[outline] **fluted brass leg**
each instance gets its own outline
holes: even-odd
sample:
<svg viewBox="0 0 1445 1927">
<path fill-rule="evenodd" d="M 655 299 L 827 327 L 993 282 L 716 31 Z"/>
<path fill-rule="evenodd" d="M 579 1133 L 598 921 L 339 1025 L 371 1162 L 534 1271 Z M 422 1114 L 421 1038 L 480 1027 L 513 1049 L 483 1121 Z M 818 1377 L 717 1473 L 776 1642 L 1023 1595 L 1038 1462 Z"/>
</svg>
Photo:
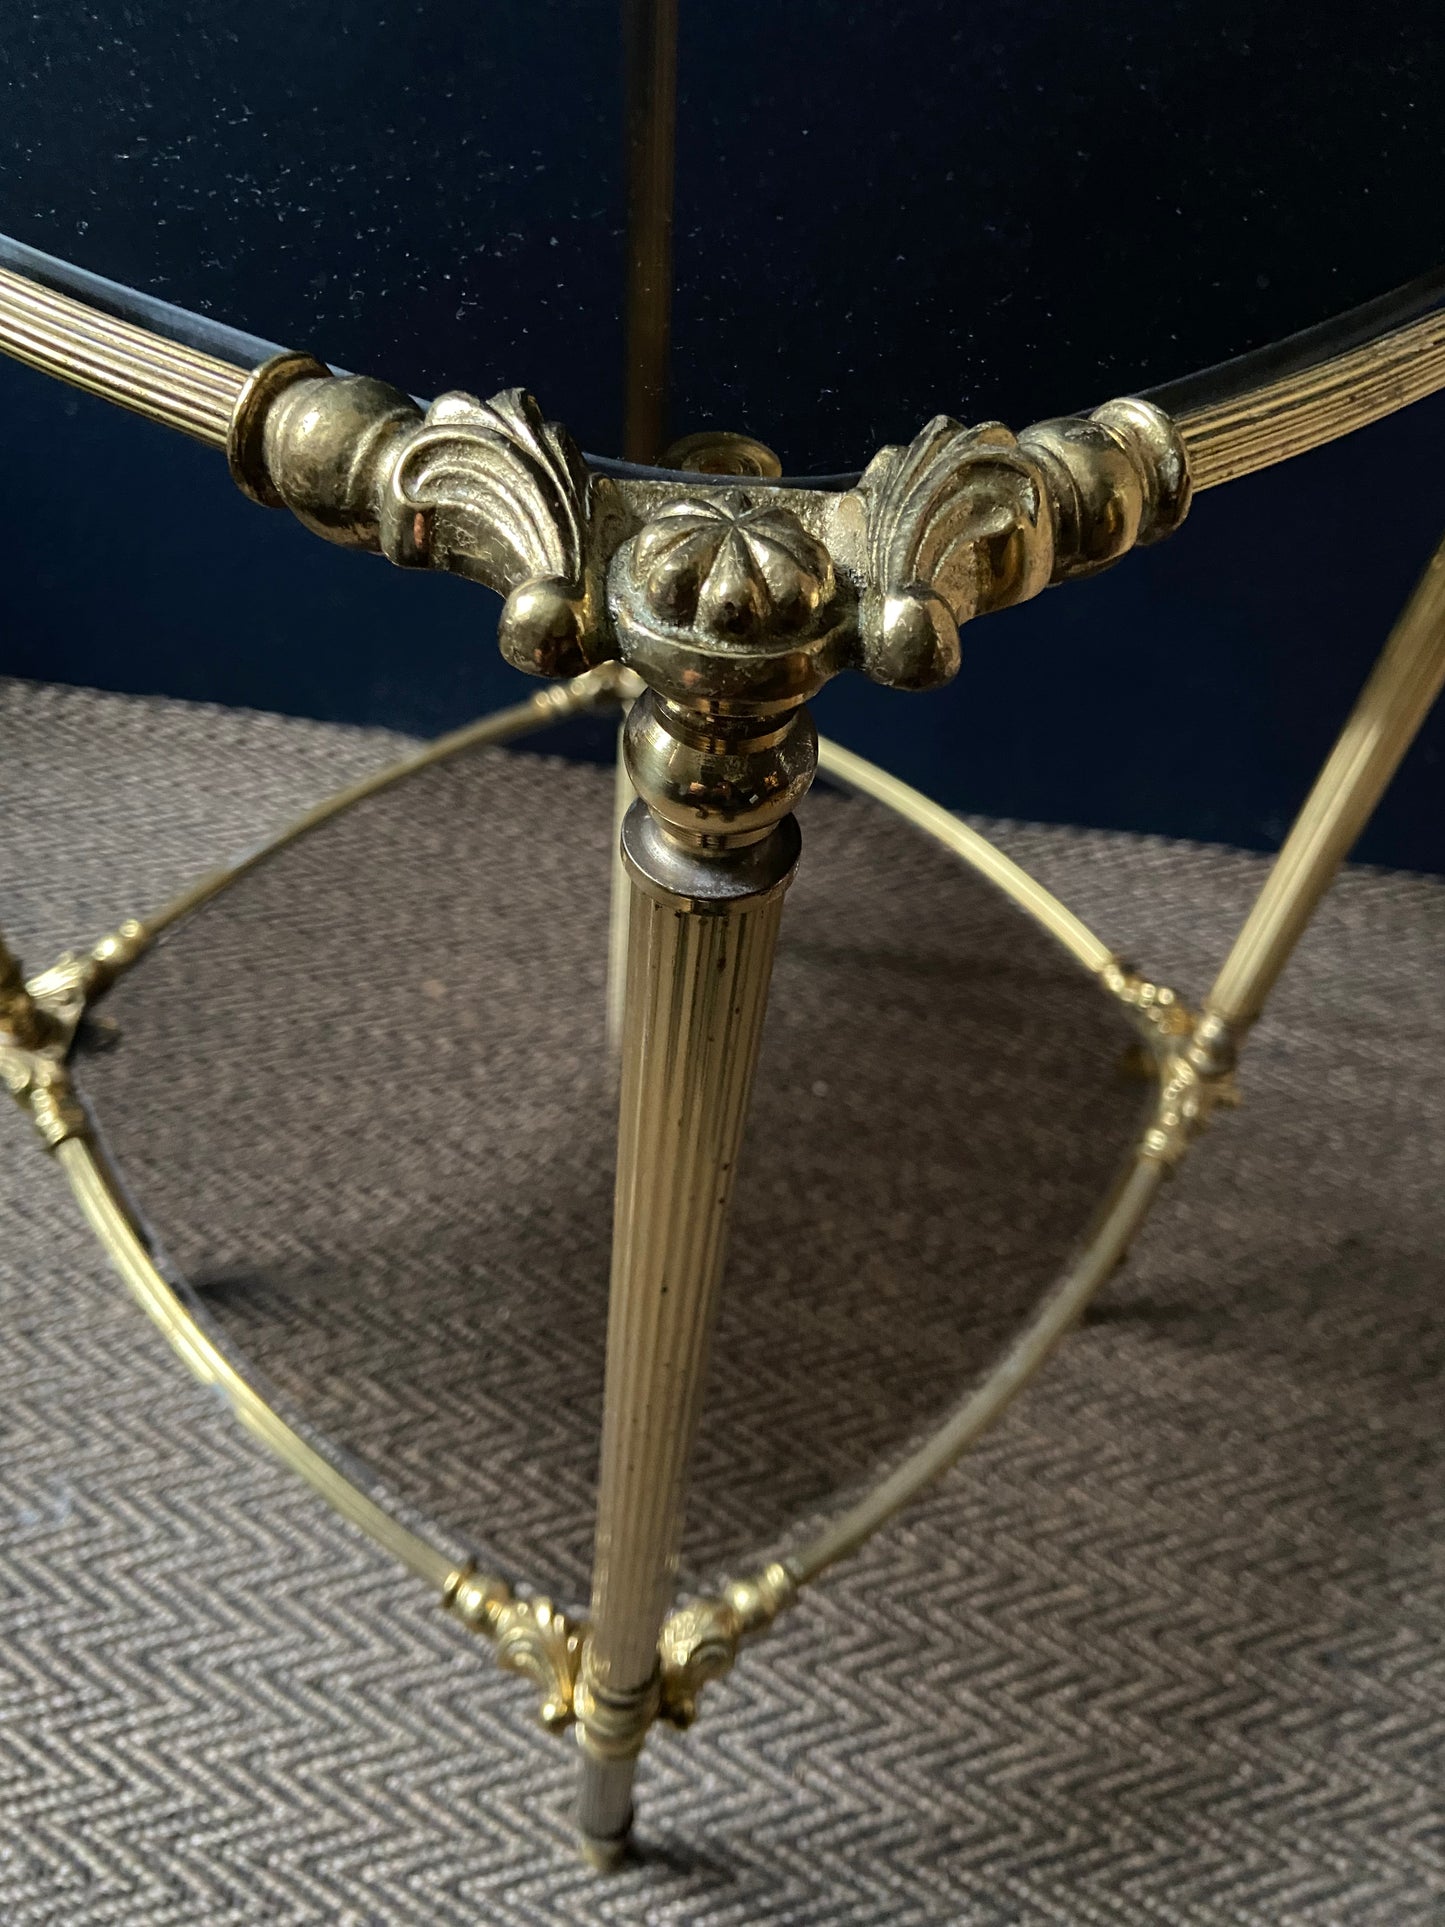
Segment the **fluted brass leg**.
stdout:
<svg viewBox="0 0 1445 1927">
<path fill-rule="evenodd" d="M 701 1405 L 706 1355 L 722 1270 L 729 1204 L 762 1027 L 784 892 L 796 866 L 801 838 L 789 807 L 812 773 L 812 726 L 797 709 L 757 721 L 687 712 L 647 694 L 629 722 L 630 765 L 642 796 L 625 818 L 621 843 L 630 894 L 612 1274 L 592 1606 L 577 1693 L 578 1735 L 583 1755 L 577 1819 L 590 1858 L 604 1864 L 619 1855 L 629 1827 L 634 1763 L 659 1702 L 658 1635 L 672 1600 L 687 1468 Z M 719 815 L 716 835 L 706 841 L 660 815 L 669 801 L 648 773 L 676 775 L 680 761 L 697 771 L 719 766 L 776 775 L 746 791 L 768 796 L 738 818 Z"/>
<path fill-rule="evenodd" d="M 1445 544 L 1441 542 L 1404 609 L 1331 754 L 1315 782 L 1205 1002 L 1205 1035 L 1218 1034 L 1220 1044 L 1229 1049 L 1258 1017 L 1268 995 L 1340 865 L 1368 821 L 1445 683 Z"/>
</svg>

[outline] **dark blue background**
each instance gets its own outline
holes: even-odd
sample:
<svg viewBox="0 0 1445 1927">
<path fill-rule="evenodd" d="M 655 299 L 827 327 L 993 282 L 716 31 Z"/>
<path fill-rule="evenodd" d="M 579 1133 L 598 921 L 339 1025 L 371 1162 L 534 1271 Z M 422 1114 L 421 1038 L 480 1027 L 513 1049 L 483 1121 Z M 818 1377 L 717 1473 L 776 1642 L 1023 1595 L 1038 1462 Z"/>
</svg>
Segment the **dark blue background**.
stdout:
<svg viewBox="0 0 1445 1927">
<path fill-rule="evenodd" d="M 1437 398 L 1313 455 L 1200 497 L 1182 534 L 1093 581 L 1063 589 L 966 630 L 964 671 L 948 691 L 907 697 L 842 677 L 817 704 L 822 726 L 957 808 L 1154 832 L 1274 847 L 1445 521 L 1445 398 Z M 233 489 L 220 456 L 0 360 L 1 471 L 0 673 L 246 705 L 433 733 L 509 699 L 529 685 L 496 655 L 494 598 L 455 579 L 401 571 L 321 543 L 283 513 L 255 508 Z M 1436 713 L 1358 852 L 1378 862 L 1445 872 L 1445 714 Z M 572 748 L 602 754 L 606 731 L 573 732 Z"/>
</svg>

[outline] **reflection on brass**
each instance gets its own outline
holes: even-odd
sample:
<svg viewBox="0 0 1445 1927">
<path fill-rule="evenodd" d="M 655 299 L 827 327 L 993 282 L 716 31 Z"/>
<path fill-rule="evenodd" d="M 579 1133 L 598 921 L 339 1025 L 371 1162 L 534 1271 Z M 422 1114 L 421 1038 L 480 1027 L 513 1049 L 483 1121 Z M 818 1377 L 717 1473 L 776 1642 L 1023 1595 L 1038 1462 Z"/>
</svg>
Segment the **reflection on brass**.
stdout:
<svg viewBox="0 0 1445 1927">
<path fill-rule="evenodd" d="M 540 1693 L 539 1719 L 549 1730 L 560 1731 L 576 1722 L 581 1743 L 597 1760 L 615 1762 L 634 1759 L 656 1717 L 681 1727 L 693 1723 L 702 1686 L 730 1671 L 742 1643 L 761 1634 L 796 1597 L 796 1586 L 785 1565 L 773 1562 L 752 1577 L 727 1583 L 720 1593 L 675 1606 L 663 1622 L 656 1648 L 638 1686 L 618 1691 L 599 1678 L 591 1651 L 588 1626 L 559 1610 L 545 1597 L 519 1596 L 505 1582 L 467 1565 L 450 1574 L 443 1592 L 443 1607 L 469 1628 L 494 1642 L 499 1666 L 529 1677 Z"/>
<path fill-rule="evenodd" d="M 1141 1020 L 1151 1037 L 1168 1040 L 1188 1036 L 1193 1029 L 1194 1019 L 1187 1006 L 1172 989 L 1144 978 L 1119 959 L 1111 958 L 1101 972 L 1101 981 L 1105 989 Z"/>
<path fill-rule="evenodd" d="M 927 688 L 950 679 L 959 667 L 958 628 L 979 614 L 1031 598 L 1051 583 L 1098 571 L 1139 543 L 1153 542 L 1176 530 L 1187 513 L 1191 494 L 1186 453 L 1169 419 L 1143 401 L 1110 402 L 1088 418 L 1045 422 L 1016 437 L 999 423 L 969 429 L 946 417 L 935 418 L 907 448 L 887 448 L 874 458 L 858 485 L 867 506 L 867 585 L 861 617 L 863 667 L 879 681 L 910 688 Z"/>
<path fill-rule="evenodd" d="M 0 269 L 0 350 L 39 371 L 215 447 L 224 449 L 235 405 L 247 379 L 246 371 L 138 327 L 5 269 Z"/>
<path fill-rule="evenodd" d="M 1180 417 L 1179 428 L 1187 447 L 1197 489 L 1212 488 L 1309 451 L 1363 427 L 1439 390 L 1445 383 L 1445 310 L 1439 310 L 1310 368 L 1262 384 L 1254 390 Z"/>
<path fill-rule="evenodd" d="M 767 445 L 748 435 L 720 430 L 704 430 L 675 440 L 657 458 L 657 466 L 664 469 L 716 476 L 766 478 L 780 478 L 783 472 L 780 458 Z"/>
<path fill-rule="evenodd" d="M 229 446 L 233 470 L 252 499 L 287 506 L 314 532 L 345 546 L 377 549 L 399 566 L 437 568 L 476 579 L 506 597 L 500 633 L 503 652 L 520 667 L 544 676 L 574 675 L 609 656 L 602 590 L 606 559 L 626 529 L 616 485 L 591 475 L 571 438 L 557 425 L 544 422 L 534 400 L 516 389 L 485 403 L 462 393 L 442 395 L 425 413 L 402 392 L 366 377 L 317 375 L 304 358 L 287 356 L 259 371 L 237 413 Z"/>
</svg>

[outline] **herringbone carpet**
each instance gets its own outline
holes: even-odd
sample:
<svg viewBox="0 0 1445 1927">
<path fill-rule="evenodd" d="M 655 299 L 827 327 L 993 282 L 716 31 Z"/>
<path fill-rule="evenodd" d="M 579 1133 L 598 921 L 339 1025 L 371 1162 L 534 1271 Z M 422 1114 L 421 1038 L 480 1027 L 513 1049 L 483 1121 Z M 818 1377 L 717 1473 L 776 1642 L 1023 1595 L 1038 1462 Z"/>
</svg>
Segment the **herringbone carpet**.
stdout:
<svg viewBox="0 0 1445 1927">
<path fill-rule="evenodd" d="M 1245 1065 L 1246 1108 L 1210 1134 L 1093 1317 L 978 1453 L 751 1650 L 687 1737 L 660 1736 L 645 1768 L 639 1863 L 600 1885 L 566 1851 L 569 1753 L 532 1726 L 527 1692 L 233 1428 L 129 1305 L 18 1116 L 0 1128 L 0 1918 L 9 1923 L 488 1922 L 1427 1923 L 1445 1916 L 1445 1413 L 1444 1190 L 1445 886 L 1363 870 L 1348 874 L 1295 963 Z M 433 774 L 337 822 L 180 931 L 108 1001 L 120 1041 L 83 1061 L 84 1082 L 149 1215 L 211 1312 L 296 1407 L 447 1533 L 572 1600 L 584 1589 L 607 1223 L 609 1075 L 597 1043 L 609 781 L 600 771 L 499 752 Z M 817 795 L 787 925 L 702 1446 L 686 1566 L 697 1578 L 775 1543 L 914 1433 L 999 1340 L 1075 1234 L 1138 1110 L 1110 1012 L 1012 913 L 868 805 Z M 101 930 L 400 747 L 395 739 L 256 715 L 0 685 L 5 865 L 0 923 L 32 961 Z M 1142 839 L 994 826 L 999 839 L 1141 963 L 1196 991 L 1261 873 L 1257 859 Z"/>
</svg>

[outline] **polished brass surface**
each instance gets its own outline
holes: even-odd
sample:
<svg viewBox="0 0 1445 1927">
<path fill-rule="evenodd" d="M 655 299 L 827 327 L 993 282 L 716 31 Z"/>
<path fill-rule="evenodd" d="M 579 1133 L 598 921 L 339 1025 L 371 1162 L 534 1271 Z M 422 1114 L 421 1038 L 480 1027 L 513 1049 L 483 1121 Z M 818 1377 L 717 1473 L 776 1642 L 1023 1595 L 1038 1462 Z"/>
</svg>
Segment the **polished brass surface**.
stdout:
<svg viewBox="0 0 1445 1927">
<path fill-rule="evenodd" d="M 0 350 L 31 367 L 218 448 L 225 448 L 235 405 L 247 378 L 245 371 L 178 344 L 0 268 Z"/>
<path fill-rule="evenodd" d="M 622 712 L 618 728 L 614 777 L 612 854 L 609 899 L 608 954 L 606 997 L 606 1042 L 609 1055 L 615 1059 L 621 1051 L 626 987 L 626 963 L 631 887 L 621 848 L 622 825 L 636 795 L 627 767 L 625 744 L 627 714 L 645 686 L 631 671 L 620 670 L 617 696 Z"/>
<path fill-rule="evenodd" d="M 574 1700 L 584 1627 L 541 1596 L 517 1596 L 505 1582 L 480 1572 L 470 1564 L 450 1575 L 443 1593 L 443 1606 L 472 1630 L 480 1632 L 494 1642 L 499 1666 L 529 1678 L 540 1694 L 539 1719 L 549 1730 L 560 1731 L 571 1724 L 575 1716 Z"/>
<path fill-rule="evenodd" d="M 642 1701 L 651 1716 L 684 1722 L 695 1708 L 699 1686 L 726 1670 L 742 1640 L 760 1632 L 793 1593 L 880 1528 L 976 1441 L 1037 1371 L 1120 1261 L 1169 1168 L 1147 1141 L 1156 1117 L 1072 1265 L 984 1380 L 970 1391 L 923 1445 L 785 1562 L 763 1563 L 756 1578 L 725 1586 L 715 1598 L 681 1604 L 666 1616 L 658 1636 L 656 1668 Z M 517 1595 L 502 1581 L 462 1567 L 377 1504 L 284 1422 L 220 1351 L 156 1267 L 111 1177 L 92 1146 L 78 1137 L 62 1143 L 57 1155 L 101 1241 L 127 1284 L 191 1369 L 221 1388 L 247 1428 L 339 1510 L 429 1583 L 463 1622 L 490 1638 L 504 1622 L 510 1631 L 504 1662 L 533 1680 L 544 1719 L 555 1728 L 577 1718 L 576 1695 L 587 1626 L 545 1602 Z M 898 813 L 1005 891 L 1168 1046 L 1187 1038 L 1198 1062 L 1211 1074 L 1231 1068 L 1236 1039 L 1209 1011 L 1196 1021 L 1176 996 L 1118 963 L 1104 942 L 969 826 L 854 754 L 824 742 L 819 766 Z M 609 666 L 572 685 L 540 691 L 532 702 L 483 721 L 328 800 L 243 863 L 206 880 L 202 898 L 190 892 L 146 923 L 132 921 L 89 953 L 67 958 L 30 984 L 60 997 L 104 982 L 158 930 L 246 872 L 250 865 L 375 790 L 472 745 L 539 727 L 560 707 L 616 699 L 620 679 Z M 596 1864 L 614 1864 L 622 1836 L 589 1844 Z M 1397 681 L 1382 726 L 1395 727 L 1403 686 Z M 749 1588 L 769 1607 L 760 1613 L 744 1604 Z M 15 971 L 4 978 L 13 1024 Z"/>
<path fill-rule="evenodd" d="M 68 1021 L 37 1000 L 22 980 L 19 964 L 7 949 L 0 949 L 0 1081 L 29 1115 L 44 1144 L 52 1150 L 86 1130 L 86 1117 L 73 1091 L 65 1062 L 76 1018 Z"/>
<path fill-rule="evenodd" d="M 1234 1107 L 1240 1101 L 1233 1074 L 1236 1057 L 1233 1037 L 1226 1038 L 1216 1019 L 1208 1022 L 1188 1008 L 1172 989 L 1141 976 L 1119 960 L 1111 959 L 1102 974 L 1103 985 L 1135 1018 L 1155 1063 L 1159 1091 L 1154 1118 L 1145 1132 L 1139 1154 L 1170 1167 L 1178 1163 L 1194 1139 L 1207 1125 L 1215 1106 Z"/>
<path fill-rule="evenodd" d="M 66 952 L 53 966 L 25 982 L 19 962 L 0 938 L 0 1081 L 29 1113 L 44 1143 L 52 1150 L 88 1131 L 84 1110 L 73 1091 L 66 1061 L 89 999 L 97 994 L 144 949 L 147 940 L 142 926 L 129 920 L 85 953 Z"/>
<path fill-rule="evenodd" d="M 1173 424 L 1144 401 L 1124 401 L 1014 434 L 996 424 L 970 430 L 940 416 L 908 447 L 881 450 L 854 489 L 837 492 L 702 477 L 694 484 L 594 475 L 568 434 L 515 389 L 484 403 L 466 394 L 442 395 L 425 413 L 398 391 L 364 377 L 319 377 L 304 358 L 285 356 L 255 374 L 237 410 L 228 450 L 234 474 L 254 500 L 283 504 L 325 539 L 382 552 L 398 566 L 443 568 L 486 584 L 506 597 L 498 637 L 508 661 L 540 676 L 571 675 L 618 658 L 664 692 L 687 698 L 773 700 L 757 676 L 750 638 L 763 633 L 777 692 L 801 698 L 846 666 L 893 686 L 921 689 L 948 680 L 959 667 L 959 625 L 1105 565 L 1178 527 L 1191 499 L 1187 456 Z"/>
<path fill-rule="evenodd" d="M 749 818 L 744 842 L 713 848 L 675 841 L 651 812 L 650 784 L 628 757 L 641 798 L 627 816 L 622 847 L 634 885 L 628 942 L 613 1254 L 591 1623 L 579 1680 L 578 1728 L 584 1759 L 578 1811 L 583 1836 L 602 1844 L 625 1835 L 631 1808 L 631 1764 L 662 1701 L 657 1645 L 674 1586 L 687 1469 L 701 1403 L 706 1356 L 722 1273 L 728 1211 L 759 1042 L 784 891 L 797 861 L 798 838 L 791 814 L 761 828 Z M 629 718 L 629 743 L 642 730 L 656 699 L 649 690 Z"/>
<path fill-rule="evenodd" d="M 1140 400 L 1109 403 L 1088 417 L 1042 423 L 1016 437 L 999 423 L 968 429 L 944 416 L 936 419 L 906 448 L 885 448 L 866 469 L 857 489 L 866 506 L 866 584 L 860 618 L 862 665 L 877 681 L 923 689 L 951 679 L 959 664 L 959 627 L 977 615 L 1031 598 L 1051 583 L 1098 571 L 1139 542 L 1153 542 L 1174 531 L 1186 516 L 1192 494 L 1186 453 L 1171 422 Z"/>
</svg>

